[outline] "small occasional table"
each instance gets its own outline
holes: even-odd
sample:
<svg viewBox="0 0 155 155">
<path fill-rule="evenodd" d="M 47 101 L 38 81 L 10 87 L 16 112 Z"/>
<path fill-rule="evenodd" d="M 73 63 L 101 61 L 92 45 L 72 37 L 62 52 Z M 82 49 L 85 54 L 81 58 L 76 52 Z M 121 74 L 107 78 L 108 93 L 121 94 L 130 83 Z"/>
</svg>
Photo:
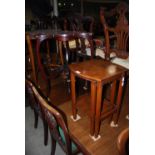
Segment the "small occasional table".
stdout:
<svg viewBox="0 0 155 155">
<path fill-rule="evenodd" d="M 114 64 L 110 62 L 99 59 L 93 59 L 91 60 L 90 60 L 69 65 L 71 81 L 71 85 L 72 105 L 72 112 L 73 116 L 72 117 L 75 122 L 78 119 L 77 110 L 76 92 L 75 89 L 75 77 L 78 77 L 91 82 L 91 93 L 90 114 L 90 135 L 94 141 L 100 138 L 99 132 L 100 130 L 100 124 L 103 119 L 116 113 L 116 115 L 115 119 L 112 124 L 113 126 L 117 124 L 120 110 L 120 106 L 122 97 L 124 82 L 125 73 L 128 71 L 127 69 L 118 65 Z M 108 83 L 112 84 L 111 85 L 110 96 L 110 105 L 113 105 L 107 110 L 102 112 L 101 110 L 102 106 L 102 91 L 103 85 L 107 84 Z M 117 82 L 119 82 L 118 90 L 117 87 Z"/>
</svg>

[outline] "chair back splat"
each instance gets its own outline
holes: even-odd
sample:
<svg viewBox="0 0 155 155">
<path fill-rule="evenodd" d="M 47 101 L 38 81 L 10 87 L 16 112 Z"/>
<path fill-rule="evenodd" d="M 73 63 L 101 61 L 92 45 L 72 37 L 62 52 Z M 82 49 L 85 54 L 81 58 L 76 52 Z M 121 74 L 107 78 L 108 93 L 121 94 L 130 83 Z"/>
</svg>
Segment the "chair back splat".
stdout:
<svg viewBox="0 0 155 155">
<path fill-rule="evenodd" d="M 68 128 L 66 115 L 57 107 L 51 103 L 42 95 L 41 94 L 37 88 L 31 83 L 31 87 L 35 96 L 36 100 L 37 100 L 42 111 L 48 124 L 51 135 L 51 139 L 52 145 L 51 155 L 55 155 L 56 143 L 57 141 L 63 150 L 67 155 L 71 155 L 80 153 L 80 152 L 85 155 L 89 155 L 90 153 L 85 149 L 83 145 L 81 145 L 77 139 L 72 135 L 70 133 Z"/>
<path fill-rule="evenodd" d="M 128 12 L 128 6 L 126 3 L 122 2 L 121 2 L 115 8 L 111 10 L 107 13 L 104 8 L 100 8 L 100 17 L 101 23 L 103 27 L 105 36 L 105 59 L 110 59 L 110 54 L 114 52 L 117 57 L 125 59 L 128 58 L 129 52 L 129 30 L 128 21 L 126 17 L 126 15 Z M 112 26 L 110 26 L 108 18 L 109 20 L 110 16 L 113 19 L 111 23 Z M 114 20 L 115 18 L 116 22 Z"/>
</svg>

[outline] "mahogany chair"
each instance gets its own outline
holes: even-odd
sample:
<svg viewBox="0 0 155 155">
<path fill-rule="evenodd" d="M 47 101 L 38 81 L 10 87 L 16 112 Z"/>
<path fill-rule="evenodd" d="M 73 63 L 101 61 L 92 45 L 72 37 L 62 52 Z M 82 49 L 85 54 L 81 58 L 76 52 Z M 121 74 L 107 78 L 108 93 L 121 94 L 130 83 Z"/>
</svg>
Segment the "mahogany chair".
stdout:
<svg viewBox="0 0 155 155">
<path fill-rule="evenodd" d="M 47 34 L 42 34 L 44 35 L 38 35 L 37 40 L 36 46 L 36 50 L 37 62 L 41 77 L 46 86 L 46 95 L 49 96 L 50 94 L 51 87 L 51 83 L 52 79 L 57 78 L 57 76 L 59 76 L 63 70 L 63 62 L 60 63 L 60 64 L 54 60 L 50 54 L 50 49 L 49 44 L 50 40 L 51 42 L 52 36 Z M 47 46 L 42 46 L 45 45 Z"/>
<path fill-rule="evenodd" d="M 69 75 L 68 64 L 73 63 L 78 61 L 82 61 L 86 59 L 89 59 L 94 57 L 94 52 L 93 39 L 93 35 L 92 33 L 80 32 L 67 32 L 66 30 L 66 34 L 64 31 L 62 34 L 60 33 L 55 36 L 56 42 L 57 40 L 58 50 L 60 54 L 61 60 L 62 58 L 61 62 L 63 62 L 64 68 L 65 77 L 67 80 L 68 88 L 69 93 L 70 91 L 70 80 Z"/>
<path fill-rule="evenodd" d="M 44 129 L 44 145 L 47 145 L 48 141 L 48 125 L 46 121 L 45 120 L 43 113 L 41 111 L 39 104 L 34 95 L 34 93 L 32 89 L 32 86 L 35 85 L 31 83 L 33 82 L 27 79 L 25 81 L 25 86 L 28 99 L 30 106 L 33 110 L 34 112 L 34 119 L 35 117 L 34 127 L 37 128 L 38 124 L 38 118 L 39 116 L 42 120 Z"/>
<path fill-rule="evenodd" d="M 129 155 L 129 128 L 127 128 L 123 130 L 119 135 L 117 139 L 117 147 L 120 155 Z"/>
<path fill-rule="evenodd" d="M 80 152 L 85 155 L 89 155 L 90 153 L 85 149 L 83 145 L 79 143 L 78 139 L 75 138 L 70 132 L 68 128 L 66 116 L 63 112 L 51 103 L 43 96 L 39 93 L 38 89 L 31 83 L 31 89 L 32 89 L 36 99 L 38 102 L 42 112 L 43 112 L 46 120 L 48 124 L 51 136 L 51 143 L 52 143 L 51 147 L 52 147 L 51 151 L 51 155 L 53 155 L 55 154 L 56 146 L 56 141 L 60 145 L 63 150 L 67 155 L 71 155 L 80 153 Z"/>
<path fill-rule="evenodd" d="M 77 45 L 78 44 L 77 39 L 76 33 L 68 31 L 64 31 L 64 32 L 56 34 L 55 36 L 56 44 L 57 42 L 57 47 L 58 55 L 60 56 L 62 67 L 63 65 L 63 73 L 64 79 L 65 79 L 67 83 L 68 91 L 70 94 L 70 82 L 69 75 L 68 64 L 72 63 L 76 61 L 76 57 Z M 72 44 L 73 42 L 73 46 Z"/>
<path fill-rule="evenodd" d="M 83 61 L 87 60 L 92 59 L 95 57 L 94 45 L 93 40 L 93 33 L 83 32 L 77 32 L 78 45 L 76 54 L 77 60 L 78 61 Z M 88 81 L 85 81 L 85 83 L 83 87 L 84 90 L 87 90 L 88 88 Z"/>
<path fill-rule="evenodd" d="M 128 69 L 129 69 L 129 26 L 127 17 L 128 11 L 128 5 L 124 2 L 120 2 L 116 7 L 111 10 L 106 12 L 104 8 L 100 8 L 100 20 L 103 27 L 104 32 L 104 36 L 105 38 L 101 45 L 101 49 L 99 53 L 97 55 L 101 56 L 103 59 L 107 60 L 124 67 Z M 125 89 L 123 92 L 123 97 L 125 102 L 128 102 L 128 81 L 128 74 L 127 72 L 125 79 Z"/>
<path fill-rule="evenodd" d="M 71 60 L 72 61 L 71 57 L 70 57 L 72 52 L 75 52 L 76 50 L 77 45 L 76 38 L 77 40 L 76 33 L 67 31 L 64 31 L 64 32 L 56 34 L 55 37 L 55 39 L 57 43 L 57 49 L 60 56 L 61 61 L 62 65 L 68 64 Z M 71 45 L 68 45 L 70 44 L 68 43 L 73 41 L 74 43 L 74 48 L 71 47 Z"/>
<path fill-rule="evenodd" d="M 112 60 L 112 61 L 116 58 L 120 58 L 117 60 L 125 59 L 121 61 L 125 63 L 124 60 L 127 60 L 128 63 L 129 49 L 129 28 L 128 21 L 126 17 L 126 15 L 128 12 L 128 6 L 126 3 L 122 2 L 121 2 L 113 9 L 107 13 L 106 12 L 104 8 L 100 8 L 100 17 L 101 23 L 103 27 L 105 39 L 101 46 L 103 46 L 102 48 L 101 57 L 102 57 L 107 60 Z M 111 22 L 113 27 L 109 26 L 109 20 L 107 20 L 107 16 L 110 17 L 110 16 L 114 16 L 116 20 L 116 22 Z M 125 64 L 122 64 L 122 66 L 125 66 Z"/>
</svg>

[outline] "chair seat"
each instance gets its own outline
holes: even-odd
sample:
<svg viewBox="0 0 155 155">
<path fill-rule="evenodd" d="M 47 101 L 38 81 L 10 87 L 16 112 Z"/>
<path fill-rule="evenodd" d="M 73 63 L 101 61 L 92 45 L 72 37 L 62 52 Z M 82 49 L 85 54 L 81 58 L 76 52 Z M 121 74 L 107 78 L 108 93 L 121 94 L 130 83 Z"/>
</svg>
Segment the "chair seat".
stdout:
<svg viewBox="0 0 155 155">
<path fill-rule="evenodd" d="M 124 67 L 128 69 L 129 69 L 129 58 L 125 59 L 120 58 L 116 57 L 116 55 L 113 51 L 110 55 L 111 58 L 114 58 L 110 61 L 112 62 L 119 65 Z M 104 50 L 98 49 L 96 49 L 95 56 L 98 56 L 104 59 L 105 59 L 105 55 L 103 51 Z M 86 48 L 86 54 L 87 56 L 91 56 L 91 53 L 90 48 Z M 79 51 L 77 52 L 81 54 L 81 51 Z"/>
<path fill-rule="evenodd" d="M 91 53 L 90 48 L 86 48 L 86 53 L 84 53 L 85 55 L 90 56 L 91 56 Z M 81 49 L 80 51 L 79 49 L 78 54 L 82 54 Z"/>
<path fill-rule="evenodd" d="M 98 48 L 97 48 L 95 52 L 95 56 L 98 56 L 104 59 L 105 59 L 105 54 L 103 50 Z M 91 53 L 90 48 L 86 48 L 86 53 L 84 53 L 88 56 L 91 56 Z M 116 56 L 116 54 L 115 53 L 111 53 L 110 56 L 112 58 Z M 81 54 L 81 51 L 79 51 L 77 52 Z"/>
<path fill-rule="evenodd" d="M 112 59 L 111 62 L 117 64 L 126 68 L 129 69 L 129 58 L 125 59 L 119 58 L 115 57 L 117 58 Z"/>
<path fill-rule="evenodd" d="M 64 144 L 66 144 L 66 143 L 63 130 L 62 130 L 60 126 L 59 129 L 60 135 Z M 71 144 L 72 152 L 78 151 L 77 150 L 77 148 L 75 144 L 73 143 L 75 142 L 71 142 Z"/>
<path fill-rule="evenodd" d="M 95 54 L 95 56 L 98 56 L 104 59 L 105 59 L 105 55 L 104 50 L 106 49 L 103 49 L 97 48 Z M 113 52 L 111 53 L 110 54 L 110 58 L 112 58 L 116 56 L 117 55 Z"/>
</svg>

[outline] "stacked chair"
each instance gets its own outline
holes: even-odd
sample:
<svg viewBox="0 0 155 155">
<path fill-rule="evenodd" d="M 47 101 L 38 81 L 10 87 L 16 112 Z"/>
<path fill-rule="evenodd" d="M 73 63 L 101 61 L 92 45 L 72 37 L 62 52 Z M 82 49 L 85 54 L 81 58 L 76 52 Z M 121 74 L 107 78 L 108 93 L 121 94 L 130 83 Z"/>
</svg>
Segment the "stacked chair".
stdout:
<svg viewBox="0 0 155 155">
<path fill-rule="evenodd" d="M 59 109 L 50 102 L 48 101 L 46 97 L 44 97 L 40 90 L 29 80 L 26 80 L 26 83 L 29 88 L 30 88 L 33 95 L 38 104 L 38 108 L 40 109 L 40 112 L 43 117 L 45 121 L 48 125 L 50 131 L 51 137 L 51 155 L 53 155 L 55 154 L 56 146 L 56 142 L 60 145 L 63 151 L 68 155 L 72 155 L 76 154 L 81 153 L 85 155 L 89 155 L 90 154 L 85 148 L 70 132 L 67 124 L 67 120 L 65 114 Z"/>
</svg>

